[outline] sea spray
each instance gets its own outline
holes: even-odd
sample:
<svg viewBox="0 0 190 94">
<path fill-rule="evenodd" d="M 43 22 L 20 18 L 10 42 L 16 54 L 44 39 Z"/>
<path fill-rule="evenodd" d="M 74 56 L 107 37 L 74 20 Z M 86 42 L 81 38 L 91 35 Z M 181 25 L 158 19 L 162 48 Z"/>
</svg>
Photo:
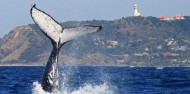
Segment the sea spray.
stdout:
<svg viewBox="0 0 190 94">
<path fill-rule="evenodd" d="M 81 87 L 77 90 L 72 92 L 71 94 L 113 94 L 113 92 L 114 91 L 110 90 L 109 86 L 105 84 L 93 86 L 88 84 L 83 87 Z"/>
<path fill-rule="evenodd" d="M 54 90 L 54 91 L 53 93 L 49 93 L 44 91 L 41 86 L 42 85 L 37 82 L 34 82 L 33 85 L 34 85 L 33 90 L 33 94 L 114 94 L 113 90 L 111 90 L 111 88 L 107 85 L 106 84 L 96 85 L 95 86 L 90 84 L 86 84 L 83 86 L 79 87 L 79 89 L 71 91 L 66 90 L 62 90 L 60 91 Z"/>
<path fill-rule="evenodd" d="M 108 78 L 109 80 L 109 74 L 107 74 L 105 73 L 103 68 L 93 70 L 92 67 L 85 66 L 81 68 L 81 65 L 80 68 L 77 66 L 69 66 L 65 65 L 65 66 L 60 67 L 60 71 L 61 91 L 54 90 L 54 92 L 52 93 L 48 93 L 43 90 L 40 83 L 36 82 L 33 82 L 33 94 L 114 94 L 115 87 L 110 84 Z M 86 79 L 85 75 L 92 75 L 96 77 L 92 79 Z"/>
<path fill-rule="evenodd" d="M 74 85 L 74 81 L 72 80 L 76 79 L 74 78 L 79 76 L 77 74 L 76 76 L 76 72 L 78 72 L 78 70 L 76 66 L 68 66 L 66 65 L 62 67 L 61 66 L 60 71 L 61 71 L 60 78 L 62 89 L 64 91 L 72 91 L 72 87 L 74 87 L 73 83 Z"/>
<path fill-rule="evenodd" d="M 33 82 L 33 91 L 32 89 L 33 94 L 51 94 L 43 90 L 40 83 L 38 82 Z"/>
</svg>

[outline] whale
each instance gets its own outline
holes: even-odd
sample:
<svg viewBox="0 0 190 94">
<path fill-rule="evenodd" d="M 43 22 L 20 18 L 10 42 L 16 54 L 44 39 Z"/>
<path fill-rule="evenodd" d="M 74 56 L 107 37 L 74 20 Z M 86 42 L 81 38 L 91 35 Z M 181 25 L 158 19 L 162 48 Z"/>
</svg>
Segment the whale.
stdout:
<svg viewBox="0 0 190 94">
<path fill-rule="evenodd" d="M 42 89 L 47 92 L 52 92 L 55 90 L 61 90 L 59 74 L 58 62 L 59 52 L 62 46 L 69 42 L 70 41 L 72 41 L 84 35 L 100 31 L 102 28 L 102 26 L 88 25 L 79 26 L 73 27 L 64 28 L 63 26 L 52 17 L 48 14 L 41 10 L 36 7 L 36 4 L 33 4 L 30 11 L 31 18 L 32 18 L 34 22 L 48 39 L 51 41 L 52 46 L 52 50 L 46 65 L 42 79 L 41 84 Z"/>
</svg>

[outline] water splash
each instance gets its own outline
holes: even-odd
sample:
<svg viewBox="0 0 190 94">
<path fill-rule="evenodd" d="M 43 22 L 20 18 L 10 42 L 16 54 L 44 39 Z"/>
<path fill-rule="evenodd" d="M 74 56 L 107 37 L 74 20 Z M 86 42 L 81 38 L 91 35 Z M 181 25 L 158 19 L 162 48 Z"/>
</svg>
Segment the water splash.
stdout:
<svg viewBox="0 0 190 94">
<path fill-rule="evenodd" d="M 72 92 L 71 94 L 112 94 L 114 93 L 110 90 L 108 85 L 104 84 L 100 85 L 93 86 L 91 85 L 86 85 L 83 87 L 81 87 L 77 90 Z"/>
<path fill-rule="evenodd" d="M 92 86 L 94 85 L 87 84 L 83 86 L 76 90 L 71 91 L 67 90 L 64 90 L 64 89 L 60 91 L 55 90 L 53 93 L 49 93 L 44 91 L 41 86 L 42 85 L 37 82 L 34 82 L 33 85 L 34 86 L 33 89 L 33 94 L 114 94 L 113 92 L 108 85 L 104 84 L 98 85 Z"/>
<path fill-rule="evenodd" d="M 97 73 L 93 74 L 92 72 L 93 75 L 98 74 L 98 76 L 96 75 L 97 78 L 94 79 L 84 80 L 82 77 L 86 75 L 91 75 L 91 72 L 85 73 L 85 75 L 81 75 L 81 73 L 83 74 L 77 66 L 65 66 L 67 65 L 60 67 L 60 81 L 62 82 L 61 85 L 61 89 L 60 91 L 56 90 L 52 93 L 45 92 L 42 88 L 40 83 L 38 82 L 33 82 L 33 94 L 114 94 L 114 92 L 115 88 L 110 84 L 109 83 L 109 75 L 103 72 L 105 71 L 101 68 L 97 71 L 98 70 L 94 71 Z M 87 70 L 91 69 L 87 67 L 84 68 L 88 68 Z M 96 80 L 95 81 L 91 81 L 94 80 Z M 96 81 L 97 80 L 97 83 Z"/>
<path fill-rule="evenodd" d="M 33 86 L 34 86 L 32 91 L 33 93 L 34 94 L 51 94 L 47 92 L 46 92 L 42 89 L 41 84 L 40 84 L 37 82 L 33 82 Z"/>
</svg>

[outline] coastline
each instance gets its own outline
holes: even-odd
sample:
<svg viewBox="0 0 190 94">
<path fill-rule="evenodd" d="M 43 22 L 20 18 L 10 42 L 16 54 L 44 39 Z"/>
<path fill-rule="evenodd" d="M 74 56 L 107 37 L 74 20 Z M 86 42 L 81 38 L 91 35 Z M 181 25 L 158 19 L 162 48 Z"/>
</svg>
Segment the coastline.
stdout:
<svg viewBox="0 0 190 94">
<path fill-rule="evenodd" d="M 137 68 L 137 67 L 141 68 L 146 67 L 150 67 L 159 69 L 168 68 L 174 68 L 185 67 L 189 68 L 190 66 L 134 66 L 130 65 L 132 66 L 128 65 L 80 65 L 66 64 L 66 66 L 71 66 L 69 67 L 75 66 L 84 67 L 82 66 L 86 67 L 84 66 L 89 67 L 124 67 Z M 31 67 L 29 66 L 34 67 L 45 67 L 45 65 L 38 65 L 34 64 L 32 65 L 33 64 L 28 65 L 30 64 L 26 65 L 27 64 L 23 65 L 25 64 L 17 64 L 3 65 L 0 64 L 0 67 Z M 64 65 L 60 65 L 58 66 L 62 66 Z"/>
</svg>

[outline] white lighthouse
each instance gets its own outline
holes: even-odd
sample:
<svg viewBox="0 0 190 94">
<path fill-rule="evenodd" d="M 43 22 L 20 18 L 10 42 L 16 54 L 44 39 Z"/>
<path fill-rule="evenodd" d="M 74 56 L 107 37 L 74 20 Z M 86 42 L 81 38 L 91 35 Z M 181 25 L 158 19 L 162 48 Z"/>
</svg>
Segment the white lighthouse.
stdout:
<svg viewBox="0 0 190 94">
<path fill-rule="evenodd" d="M 134 16 L 141 16 L 141 13 L 138 12 L 138 7 L 136 3 L 134 6 Z"/>
</svg>

